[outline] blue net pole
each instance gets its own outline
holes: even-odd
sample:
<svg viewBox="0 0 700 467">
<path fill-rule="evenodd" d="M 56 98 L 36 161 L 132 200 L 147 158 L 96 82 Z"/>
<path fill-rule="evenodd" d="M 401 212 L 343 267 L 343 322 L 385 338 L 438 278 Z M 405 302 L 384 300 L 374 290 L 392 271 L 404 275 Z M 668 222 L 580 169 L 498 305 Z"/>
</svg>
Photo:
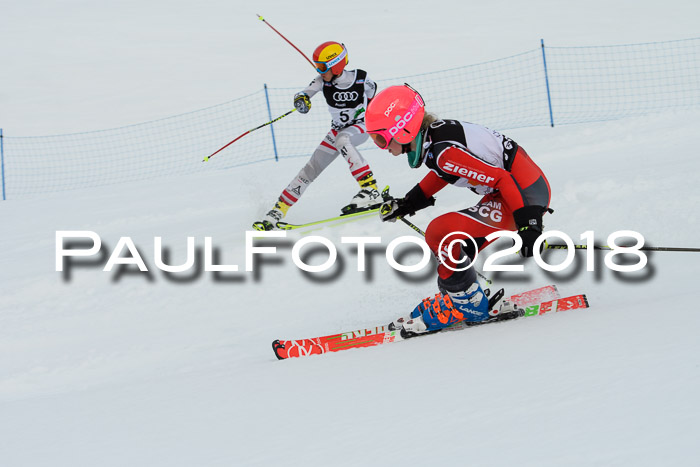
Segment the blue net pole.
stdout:
<svg viewBox="0 0 700 467">
<path fill-rule="evenodd" d="M 543 39 L 541 39 L 542 58 L 543 60 L 545 79 L 547 93 L 548 105 L 549 109 L 550 123 L 551 127 L 554 127 L 552 107 L 550 90 L 549 79 L 547 71 L 547 64 L 546 59 L 545 48 Z"/>
<path fill-rule="evenodd" d="M 274 122 L 270 126 L 272 138 L 273 147 L 275 155 L 275 161 L 279 161 L 275 136 L 274 127 Z M 268 115 L 271 122 L 273 119 L 271 111 L 269 98 L 267 85 L 265 83 L 264 86 L 267 107 Z"/>
</svg>

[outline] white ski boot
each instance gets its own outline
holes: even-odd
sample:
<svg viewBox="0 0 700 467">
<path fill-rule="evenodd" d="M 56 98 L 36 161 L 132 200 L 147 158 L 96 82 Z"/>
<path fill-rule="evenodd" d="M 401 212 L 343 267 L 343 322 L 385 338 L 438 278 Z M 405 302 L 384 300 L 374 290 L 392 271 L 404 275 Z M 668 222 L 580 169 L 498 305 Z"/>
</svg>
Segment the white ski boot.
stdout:
<svg viewBox="0 0 700 467">
<path fill-rule="evenodd" d="M 377 208 L 382 204 L 383 200 L 382 194 L 378 191 L 376 182 L 372 173 L 372 171 L 358 181 L 361 189 L 352 199 L 350 203 L 341 209 L 341 215 L 345 215 Z"/>
<path fill-rule="evenodd" d="M 382 204 L 383 200 L 379 191 L 375 188 L 362 188 L 352 199 L 350 203 L 341 209 L 341 214 L 351 214 L 357 212 L 365 211 L 379 207 Z"/>
</svg>

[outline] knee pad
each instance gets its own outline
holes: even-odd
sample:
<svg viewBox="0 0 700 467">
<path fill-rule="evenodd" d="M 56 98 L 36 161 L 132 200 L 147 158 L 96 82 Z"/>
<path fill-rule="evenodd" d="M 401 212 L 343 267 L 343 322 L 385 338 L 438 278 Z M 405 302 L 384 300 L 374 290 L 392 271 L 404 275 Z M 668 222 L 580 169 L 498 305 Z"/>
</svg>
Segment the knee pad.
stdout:
<svg viewBox="0 0 700 467">
<path fill-rule="evenodd" d="M 337 135 L 336 140 L 336 146 L 339 150 L 340 148 L 341 147 L 351 145 L 351 140 L 350 136 L 346 133 L 341 133 Z"/>
</svg>

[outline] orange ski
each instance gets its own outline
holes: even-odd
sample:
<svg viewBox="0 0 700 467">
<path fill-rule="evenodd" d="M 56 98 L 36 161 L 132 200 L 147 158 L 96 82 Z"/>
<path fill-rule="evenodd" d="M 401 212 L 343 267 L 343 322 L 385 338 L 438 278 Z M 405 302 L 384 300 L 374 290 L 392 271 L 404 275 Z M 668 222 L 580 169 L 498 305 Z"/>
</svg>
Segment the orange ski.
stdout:
<svg viewBox="0 0 700 467">
<path fill-rule="evenodd" d="M 389 330 L 388 325 L 383 325 L 330 335 L 306 339 L 294 340 L 276 340 L 271 344 L 278 359 L 294 358 L 355 348 L 368 347 L 404 340 L 399 330 Z M 526 309 L 524 317 L 540 315 L 547 313 L 589 307 L 586 295 L 579 295 L 563 298 L 558 298 L 559 294 L 555 286 L 546 286 L 540 288 L 514 295 L 509 299 Z M 441 331 L 459 330 L 470 326 L 463 321 Z"/>
</svg>

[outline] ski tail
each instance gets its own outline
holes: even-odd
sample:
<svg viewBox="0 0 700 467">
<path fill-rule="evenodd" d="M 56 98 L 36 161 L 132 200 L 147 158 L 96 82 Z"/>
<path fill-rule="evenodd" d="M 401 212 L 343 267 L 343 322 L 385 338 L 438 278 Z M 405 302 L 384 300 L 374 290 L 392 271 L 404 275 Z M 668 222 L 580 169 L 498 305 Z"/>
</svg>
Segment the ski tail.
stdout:
<svg viewBox="0 0 700 467">
<path fill-rule="evenodd" d="M 552 312 L 564 311 L 574 309 L 589 308 L 589 303 L 585 294 L 576 295 L 559 299 L 546 301 L 539 304 L 532 304 L 525 307 L 525 317 L 531 316 L 542 315 Z"/>
<path fill-rule="evenodd" d="M 513 295 L 507 299 L 518 305 L 523 307 L 540 303 L 560 298 L 560 294 L 555 284 L 542 287 L 538 288 Z"/>
<path fill-rule="evenodd" d="M 338 351 L 361 347 L 369 347 L 395 341 L 401 339 L 399 331 L 389 331 L 388 326 L 380 326 L 314 338 L 297 340 L 275 340 L 272 344 L 273 350 L 278 359 L 292 358 Z"/>
<path fill-rule="evenodd" d="M 320 224 L 337 223 L 333 225 L 340 225 L 344 223 L 360 219 L 372 214 L 379 212 L 381 203 L 376 207 L 370 208 L 366 208 L 351 212 L 341 214 L 341 215 L 302 224 L 291 224 L 286 222 L 280 221 L 276 223 L 276 227 L 281 230 L 289 230 L 298 229 L 316 226 Z M 392 198 L 389 192 L 389 186 L 387 185 L 381 193 L 382 199 L 385 201 Z"/>
</svg>

